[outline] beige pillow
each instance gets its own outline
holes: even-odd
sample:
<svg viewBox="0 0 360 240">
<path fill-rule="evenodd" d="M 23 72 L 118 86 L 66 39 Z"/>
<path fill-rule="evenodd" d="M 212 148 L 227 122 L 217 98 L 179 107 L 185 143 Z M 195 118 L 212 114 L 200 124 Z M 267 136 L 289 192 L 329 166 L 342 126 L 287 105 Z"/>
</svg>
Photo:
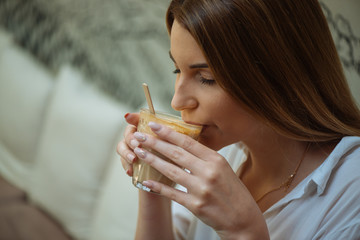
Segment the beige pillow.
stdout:
<svg viewBox="0 0 360 240">
<path fill-rule="evenodd" d="M 90 240 L 97 240 L 101 239 L 108 240 L 134 240 L 138 208 L 138 189 L 133 186 L 131 182 L 131 178 L 127 176 L 123 168 L 122 168 L 119 156 L 114 151 L 110 171 L 108 172 L 106 181 L 103 188 L 103 194 L 102 194 L 96 209 L 94 221 L 92 230 L 93 230 Z"/>
<path fill-rule="evenodd" d="M 70 68 L 65 67 L 60 74 L 53 99 L 49 107 L 39 147 L 37 158 L 37 163 L 34 169 L 30 192 L 31 200 L 44 209 L 61 223 L 69 233 L 77 239 L 89 239 L 94 212 L 99 198 L 102 193 L 101 189 L 109 166 L 110 160 L 116 146 L 116 140 L 124 125 L 123 115 L 130 110 L 126 105 L 115 102 L 84 81 L 81 75 Z"/>
<path fill-rule="evenodd" d="M 15 44 L 10 34 L 0 28 L 0 129 L 0 174 L 9 181 L 24 190 L 27 189 L 27 180 L 33 165 L 36 161 L 35 156 L 37 151 L 38 143 L 45 116 L 45 111 L 49 102 L 49 98 L 52 92 L 54 83 L 55 75 L 52 74 L 32 56 Z"/>
</svg>

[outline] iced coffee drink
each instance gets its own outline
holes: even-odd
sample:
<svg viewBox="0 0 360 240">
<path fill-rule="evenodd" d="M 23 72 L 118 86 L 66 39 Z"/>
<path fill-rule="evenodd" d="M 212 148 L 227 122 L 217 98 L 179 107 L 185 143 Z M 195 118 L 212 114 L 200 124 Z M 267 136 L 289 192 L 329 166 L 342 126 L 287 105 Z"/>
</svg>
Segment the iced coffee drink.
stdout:
<svg viewBox="0 0 360 240">
<path fill-rule="evenodd" d="M 194 125 L 188 124 L 183 121 L 179 117 L 168 114 L 158 112 L 154 115 L 147 109 L 141 109 L 139 123 L 137 127 L 137 131 L 149 134 L 155 136 L 151 129 L 148 125 L 149 122 L 155 122 L 160 124 L 165 125 L 178 132 L 189 136 L 196 140 L 201 132 L 201 126 Z M 143 190 L 150 191 L 147 187 L 142 184 L 143 181 L 148 180 L 153 180 L 173 187 L 176 184 L 163 175 L 158 171 L 147 164 L 140 159 L 137 159 L 133 165 L 133 176 L 132 181 L 135 186 Z M 154 154 L 167 161 L 172 161 L 159 153 L 155 151 L 150 149 L 146 149 Z"/>
</svg>

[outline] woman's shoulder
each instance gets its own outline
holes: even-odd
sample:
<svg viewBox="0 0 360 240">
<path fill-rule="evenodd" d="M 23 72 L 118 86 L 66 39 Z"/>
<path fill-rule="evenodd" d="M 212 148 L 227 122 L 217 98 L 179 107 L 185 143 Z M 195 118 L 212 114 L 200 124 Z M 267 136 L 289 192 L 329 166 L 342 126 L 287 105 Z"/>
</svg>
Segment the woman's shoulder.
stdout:
<svg viewBox="0 0 360 240">
<path fill-rule="evenodd" d="M 360 206 L 360 164 L 360 137 L 344 137 L 338 144 L 322 165 L 317 169 L 314 172 L 311 178 L 312 181 L 317 184 L 317 194 L 324 196 L 327 200 L 325 201 L 330 201 L 342 202 L 343 205 L 351 204 L 350 199 L 356 199 L 357 204 Z"/>
<path fill-rule="evenodd" d="M 356 151 L 360 151 L 360 136 L 345 136 L 347 137 L 343 137 L 339 143 L 338 143 L 333 152 L 337 154 L 346 154 L 350 152 Z"/>
<path fill-rule="evenodd" d="M 325 161 L 313 174 L 317 176 L 316 179 L 322 179 L 323 184 L 326 184 L 328 180 L 332 179 L 334 180 L 332 184 L 341 185 L 348 184 L 348 182 L 360 181 L 360 137 L 351 136 L 349 137 L 344 137 L 337 145 Z"/>
<path fill-rule="evenodd" d="M 335 163 L 337 162 L 336 166 L 333 167 L 337 169 L 337 172 L 346 171 L 343 173 L 354 173 L 354 176 L 356 176 L 360 178 L 360 174 L 358 174 L 360 169 L 360 137 L 354 137 L 344 137 L 335 148 L 329 157 L 335 159 Z"/>
<path fill-rule="evenodd" d="M 324 224 L 323 228 L 326 229 L 326 225 L 331 226 L 331 230 L 327 228 L 327 234 L 324 234 L 325 238 L 321 239 L 358 239 L 359 235 L 360 219 L 360 167 L 360 137 L 344 137 L 332 153 L 335 156 L 339 157 L 339 161 L 335 165 L 328 182 L 327 186 L 321 195 L 323 200 L 322 205 L 322 209 L 325 208 L 327 213 L 324 216 Z"/>
</svg>

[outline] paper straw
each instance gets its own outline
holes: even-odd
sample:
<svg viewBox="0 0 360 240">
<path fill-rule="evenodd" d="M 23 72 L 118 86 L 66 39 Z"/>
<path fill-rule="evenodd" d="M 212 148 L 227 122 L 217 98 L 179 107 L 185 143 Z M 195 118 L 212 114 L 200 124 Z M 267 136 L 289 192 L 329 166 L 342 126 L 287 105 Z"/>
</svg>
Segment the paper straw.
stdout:
<svg viewBox="0 0 360 240">
<path fill-rule="evenodd" d="M 155 114 L 155 111 L 151 98 L 148 86 L 146 83 L 143 83 L 142 85 L 143 87 L 146 99 L 149 109 L 152 114 Z"/>
</svg>

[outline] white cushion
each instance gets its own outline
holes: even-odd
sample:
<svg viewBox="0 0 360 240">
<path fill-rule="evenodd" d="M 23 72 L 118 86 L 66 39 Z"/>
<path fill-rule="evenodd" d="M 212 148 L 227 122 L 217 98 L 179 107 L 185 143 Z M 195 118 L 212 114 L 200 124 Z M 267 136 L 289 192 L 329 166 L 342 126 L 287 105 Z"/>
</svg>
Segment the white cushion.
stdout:
<svg viewBox="0 0 360 240">
<path fill-rule="evenodd" d="M 60 74 L 56 88 L 48 113 L 41 138 L 37 160 L 38 160 L 33 172 L 34 177 L 31 182 L 30 196 L 32 201 L 39 205 L 49 213 L 57 218 L 69 233 L 77 239 L 89 239 L 94 212 L 112 155 L 116 148 L 117 137 L 125 125 L 123 115 L 130 110 L 127 106 L 116 102 L 105 96 L 90 84 L 85 82 L 80 74 L 70 68 L 65 67 Z"/>
<path fill-rule="evenodd" d="M 90 240 L 97 240 L 101 239 L 106 240 L 130 240 L 134 239 L 138 209 L 138 189 L 133 186 L 131 182 L 131 178 L 126 174 L 121 164 L 120 158 L 114 151 L 113 159 L 111 165 L 106 181 L 102 190 L 103 192 L 99 201 L 94 217 L 92 232 Z M 123 137 L 122 136 L 119 136 L 119 140 Z"/>
<path fill-rule="evenodd" d="M 27 189 L 27 175 L 30 173 L 32 166 L 36 160 L 35 158 L 39 137 L 41 131 L 49 97 L 52 92 L 55 76 L 51 73 L 30 55 L 15 44 L 9 34 L 0 28 L 0 112 L 1 116 L 0 125 L 0 175 L 17 186 L 23 189 Z"/>
</svg>

